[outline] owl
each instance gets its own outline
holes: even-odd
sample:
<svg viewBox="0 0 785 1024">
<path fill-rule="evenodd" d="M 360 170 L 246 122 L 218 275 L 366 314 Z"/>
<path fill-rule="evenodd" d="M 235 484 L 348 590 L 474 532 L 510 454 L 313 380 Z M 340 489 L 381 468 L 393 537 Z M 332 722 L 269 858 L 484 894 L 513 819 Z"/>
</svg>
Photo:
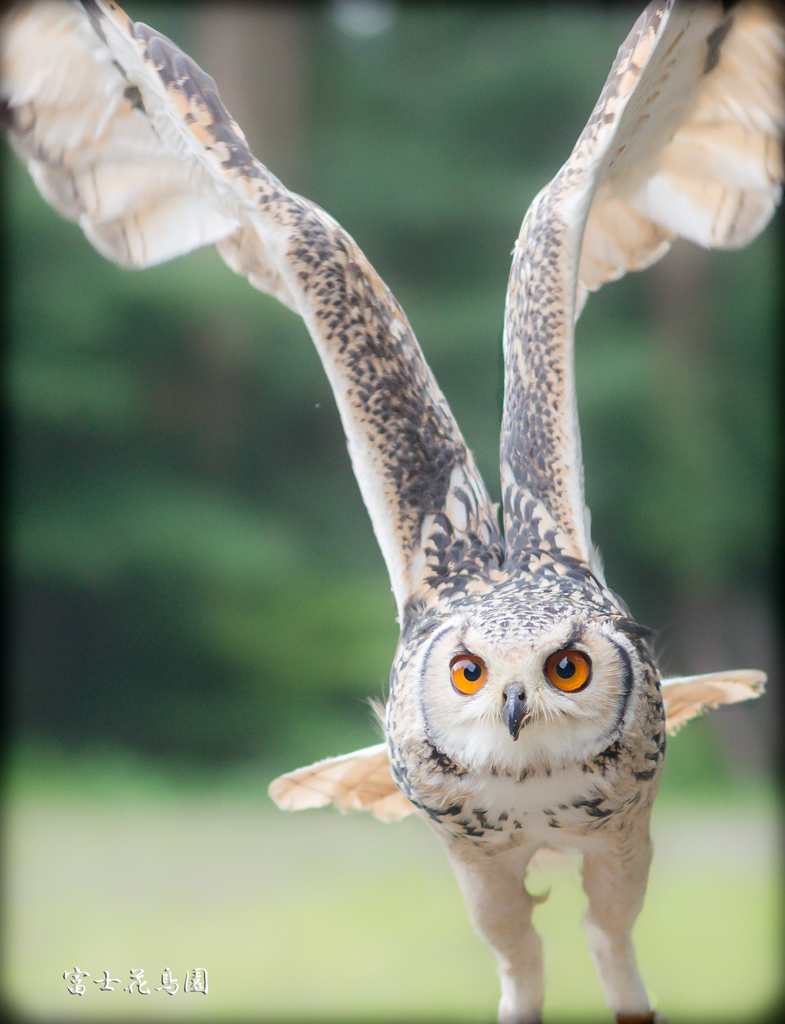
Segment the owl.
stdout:
<svg viewBox="0 0 785 1024">
<path fill-rule="evenodd" d="M 223 107 L 214 81 L 164 36 L 130 19 L 111 0 L 45 0 L 13 9 L 4 22 L 0 93 L 10 137 L 46 200 L 81 227 L 100 253 L 124 266 L 146 267 L 211 243 L 232 269 L 303 316 L 335 394 L 355 473 L 389 571 L 401 629 L 382 720 L 384 743 L 288 773 L 271 784 L 270 794 L 286 810 L 323 805 L 367 810 L 387 821 L 416 813 L 435 831 L 457 879 L 473 925 L 497 956 L 501 981 L 500 1022 L 530 1024 L 542 1019 L 543 965 L 525 874 L 539 850 L 578 851 L 588 903 L 583 925 L 609 1007 L 620 1023 L 655 1019 L 636 961 L 630 931 L 642 906 L 652 851 L 648 823 L 663 764 L 666 735 L 705 708 L 758 695 L 764 674 L 748 670 L 662 681 L 650 648 L 651 634 L 606 583 L 585 504 L 573 364 L 574 327 L 589 291 L 660 259 L 678 235 L 710 248 L 743 246 L 765 227 L 782 193 L 783 169 L 785 28 L 771 6 L 658 0 L 648 6 L 623 42 L 590 119 L 563 167 L 534 199 L 515 244 L 504 318 L 504 405 L 500 444 L 501 510 L 494 504 L 399 305 L 349 235 L 321 208 L 288 190 L 250 151 L 241 129 Z"/>
</svg>

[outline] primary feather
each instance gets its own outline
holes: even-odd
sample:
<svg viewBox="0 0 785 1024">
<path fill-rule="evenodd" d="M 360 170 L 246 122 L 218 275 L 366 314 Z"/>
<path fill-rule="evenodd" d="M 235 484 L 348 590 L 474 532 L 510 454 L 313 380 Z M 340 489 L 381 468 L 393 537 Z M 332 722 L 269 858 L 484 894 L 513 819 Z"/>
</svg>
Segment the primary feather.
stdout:
<svg viewBox="0 0 785 1024">
<path fill-rule="evenodd" d="M 414 811 L 414 807 L 399 790 L 392 777 L 389 756 L 386 745 L 382 743 L 347 755 L 323 760 L 278 777 L 269 787 L 269 795 L 282 810 L 299 810 L 332 804 L 341 811 L 356 810 L 367 810 L 382 821 L 399 820 Z"/>
<path fill-rule="evenodd" d="M 323 209 L 289 190 L 249 151 L 245 137 L 220 100 L 215 82 L 165 36 L 131 19 L 109 0 L 85 0 L 83 5 L 56 0 L 23 4 L 5 17 L 0 58 L 0 93 L 11 140 L 47 201 L 79 224 L 100 253 L 124 266 L 145 267 L 213 242 L 230 267 L 263 291 L 270 292 L 303 317 L 332 384 L 356 476 L 390 575 L 399 611 L 440 574 L 443 563 L 481 566 L 501 546 L 496 512 L 454 418 L 420 350 L 405 314 L 352 238 Z M 432 546 L 448 510 L 453 528 L 449 551 Z"/>
<path fill-rule="evenodd" d="M 695 4 L 677 17 L 675 11 L 658 47 L 665 52 L 648 66 L 638 86 L 642 98 L 629 103 L 613 142 L 606 155 L 603 174 L 593 198 L 583 238 L 578 274 L 579 308 L 587 293 L 631 270 L 642 269 L 666 254 L 674 237 L 683 237 L 705 247 L 733 248 L 747 244 L 765 226 L 781 198 L 783 175 L 782 135 L 785 122 L 781 75 L 785 46 L 782 29 L 766 4 L 739 4 L 719 19 L 710 4 Z M 633 66 L 644 60 L 650 36 L 643 18 L 639 44 L 621 48 L 617 76 L 634 80 Z"/>
<path fill-rule="evenodd" d="M 662 680 L 663 701 L 666 713 L 666 727 L 669 734 L 674 734 L 691 718 L 701 715 L 707 710 L 759 697 L 763 693 L 766 680 L 766 674 L 753 670 L 731 670 L 723 672 Z"/>
<path fill-rule="evenodd" d="M 674 238 L 682 237 L 707 247 L 738 247 L 752 240 L 768 222 L 782 196 L 783 170 L 785 30 L 771 4 L 739 2 L 726 13 L 721 4 L 701 1 L 650 3 L 620 48 L 595 108 L 566 163 L 534 200 L 523 221 L 514 252 L 505 312 L 505 398 L 501 446 L 504 523 L 508 554 L 528 572 L 532 559 L 568 557 L 592 564 L 574 380 L 573 343 L 575 323 L 588 293 L 632 270 L 645 268 L 665 254 Z"/>
</svg>

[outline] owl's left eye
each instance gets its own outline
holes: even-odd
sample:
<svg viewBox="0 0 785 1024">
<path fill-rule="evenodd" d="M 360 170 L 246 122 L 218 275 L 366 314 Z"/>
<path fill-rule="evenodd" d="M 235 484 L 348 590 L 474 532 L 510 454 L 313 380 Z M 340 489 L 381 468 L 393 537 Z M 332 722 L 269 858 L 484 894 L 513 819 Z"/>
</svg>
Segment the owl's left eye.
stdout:
<svg viewBox="0 0 785 1024">
<path fill-rule="evenodd" d="M 484 684 L 487 677 L 487 667 L 482 659 L 474 655 L 459 655 L 451 658 L 450 667 L 451 680 L 454 688 L 460 693 L 466 695 L 474 695 Z"/>
<path fill-rule="evenodd" d="M 588 684 L 591 676 L 591 661 L 587 655 L 578 650 L 569 649 L 556 652 L 549 657 L 545 664 L 545 674 L 549 681 L 560 690 L 567 692 L 576 692 Z"/>
</svg>

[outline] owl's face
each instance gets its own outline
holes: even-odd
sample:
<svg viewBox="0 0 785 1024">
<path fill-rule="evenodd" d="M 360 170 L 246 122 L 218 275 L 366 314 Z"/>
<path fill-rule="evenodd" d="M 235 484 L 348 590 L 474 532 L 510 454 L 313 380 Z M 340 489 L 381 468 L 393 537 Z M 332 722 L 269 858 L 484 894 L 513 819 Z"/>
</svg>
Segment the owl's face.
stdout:
<svg viewBox="0 0 785 1024">
<path fill-rule="evenodd" d="M 577 608 L 567 605 L 555 615 L 523 608 L 515 602 L 501 605 L 496 615 L 456 614 L 432 632 L 406 670 L 416 673 L 425 732 L 441 751 L 470 769 L 518 773 L 542 766 L 559 767 L 594 756 L 609 745 L 634 720 L 643 676 L 648 670 L 630 637 L 606 620 L 593 620 Z"/>
</svg>

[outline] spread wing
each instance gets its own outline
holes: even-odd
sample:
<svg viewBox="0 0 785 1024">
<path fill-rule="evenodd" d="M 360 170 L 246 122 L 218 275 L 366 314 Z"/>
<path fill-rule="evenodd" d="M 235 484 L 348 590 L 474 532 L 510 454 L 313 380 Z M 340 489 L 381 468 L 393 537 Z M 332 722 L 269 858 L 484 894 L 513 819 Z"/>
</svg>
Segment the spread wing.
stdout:
<svg viewBox="0 0 785 1024">
<path fill-rule="evenodd" d="M 367 810 L 382 821 L 396 821 L 414 812 L 414 806 L 398 789 L 392 776 L 388 751 L 384 743 L 349 754 L 324 760 L 281 776 L 271 783 L 268 793 L 282 810 L 299 810 L 334 804 L 340 811 Z M 763 693 L 766 675 L 757 670 L 735 670 L 730 671 L 662 680 L 662 693 L 667 733 L 674 734 L 689 720 L 719 706 L 756 698 Z"/>
<path fill-rule="evenodd" d="M 669 734 L 675 734 L 686 722 L 712 708 L 755 698 L 763 694 L 766 676 L 763 672 L 753 670 L 732 671 L 662 680 L 662 695 L 666 718 L 666 728 Z"/>
<path fill-rule="evenodd" d="M 376 817 L 385 821 L 399 820 L 414 811 L 414 807 L 398 788 L 392 777 L 388 751 L 384 743 L 349 754 L 324 760 L 281 776 L 272 782 L 268 793 L 281 809 L 296 810 L 325 806 L 331 803 L 342 811 L 355 810 L 368 810 Z"/>
<path fill-rule="evenodd" d="M 750 241 L 766 225 L 782 193 L 783 170 L 785 31 L 781 14 L 773 5 L 740 2 L 725 13 L 722 2 L 659 0 L 647 6 L 620 49 L 597 104 L 567 163 L 534 201 L 525 218 L 515 249 L 505 312 L 505 399 L 501 448 L 504 523 L 510 557 L 525 569 L 533 557 L 559 562 L 575 559 L 600 571 L 593 560 L 583 485 L 583 474 L 573 368 L 573 328 L 588 291 L 661 258 L 677 235 L 707 247 L 738 247 Z"/>
<path fill-rule="evenodd" d="M 321 357 L 336 398 L 357 478 L 391 577 L 400 614 L 409 599 L 446 579 L 481 571 L 485 561 L 496 559 L 500 544 L 496 515 L 479 473 L 399 305 L 348 234 L 324 210 L 288 190 L 250 152 L 242 132 L 221 103 L 214 81 L 165 37 L 141 23 L 134 23 L 110 0 L 43 0 L 18 7 L 3 22 L 1 98 L 13 145 L 26 162 L 42 194 L 58 211 L 78 222 L 93 245 L 108 258 L 128 267 L 145 267 L 213 242 L 229 266 L 260 290 L 271 293 L 303 317 Z"/>
</svg>

